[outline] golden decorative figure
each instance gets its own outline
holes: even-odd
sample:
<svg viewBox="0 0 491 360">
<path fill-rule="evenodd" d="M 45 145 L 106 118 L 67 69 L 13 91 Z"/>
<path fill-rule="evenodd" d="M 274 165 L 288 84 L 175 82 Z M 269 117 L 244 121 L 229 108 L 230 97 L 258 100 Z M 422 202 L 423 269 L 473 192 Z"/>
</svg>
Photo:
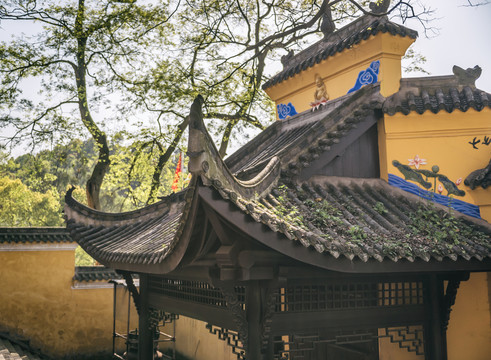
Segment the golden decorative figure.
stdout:
<svg viewBox="0 0 491 360">
<path fill-rule="evenodd" d="M 310 105 L 315 106 L 319 104 L 328 100 L 329 98 L 326 87 L 321 77 L 317 74 L 316 73 L 315 79 L 316 85 L 316 89 L 314 93 L 314 102 Z"/>
</svg>

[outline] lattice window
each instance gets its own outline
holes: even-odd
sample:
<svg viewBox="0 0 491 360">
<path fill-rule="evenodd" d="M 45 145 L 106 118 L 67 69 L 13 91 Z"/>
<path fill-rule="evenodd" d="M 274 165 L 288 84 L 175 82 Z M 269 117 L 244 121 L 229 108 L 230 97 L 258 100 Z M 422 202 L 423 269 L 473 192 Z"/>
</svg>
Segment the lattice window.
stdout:
<svg viewBox="0 0 491 360">
<path fill-rule="evenodd" d="M 379 306 L 415 305 L 423 304 L 423 286 L 421 282 L 400 282 L 398 283 L 392 282 L 390 283 L 382 283 L 378 284 L 379 300 Z"/>
<path fill-rule="evenodd" d="M 332 283 L 326 280 L 325 282 L 319 282 L 312 284 L 301 283 L 289 285 L 277 291 L 275 312 L 305 312 L 330 310 L 396 306 L 417 305 L 423 304 L 423 282 L 384 282 L 372 283 L 368 282 Z M 226 301 L 220 289 L 214 287 L 206 282 L 171 279 L 151 276 L 149 280 L 150 291 L 181 300 L 225 308 Z M 244 286 L 234 286 L 237 299 L 245 310 L 246 291 Z"/>
<path fill-rule="evenodd" d="M 149 277 L 149 291 L 185 301 L 195 302 L 220 307 L 226 307 L 226 303 L 220 290 L 211 286 L 208 283 L 200 281 L 192 281 L 153 277 Z"/>
<path fill-rule="evenodd" d="M 194 281 L 173 279 L 150 276 L 149 279 L 149 290 L 152 292 L 180 300 L 198 303 L 213 306 L 225 308 L 226 306 L 226 301 L 220 289 L 202 281 Z M 234 287 L 239 302 L 245 307 L 245 287 L 241 286 Z"/>
<path fill-rule="evenodd" d="M 369 283 L 365 282 L 355 283 L 334 284 L 326 282 L 324 283 L 290 285 L 279 290 L 276 302 L 276 312 L 302 312 L 352 308 L 365 308 L 385 306 L 418 305 L 423 303 L 423 286 L 421 282 L 399 282 Z"/>
</svg>

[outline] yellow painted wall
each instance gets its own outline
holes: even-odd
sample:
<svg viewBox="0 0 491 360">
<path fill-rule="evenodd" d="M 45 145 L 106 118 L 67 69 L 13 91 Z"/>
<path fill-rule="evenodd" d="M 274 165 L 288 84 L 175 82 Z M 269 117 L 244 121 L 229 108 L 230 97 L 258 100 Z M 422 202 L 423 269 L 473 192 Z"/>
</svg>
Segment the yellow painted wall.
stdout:
<svg viewBox="0 0 491 360">
<path fill-rule="evenodd" d="M 395 159 L 406 165 L 417 155 L 426 160 L 426 164 L 419 167 L 430 171 L 433 165 L 439 165 L 439 173 L 445 175 L 455 183 L 460 177 L 463 181 L 473 171 L 485 167 L 489 162 L 491 154 L 491 145 L 483 144 L 485 137 L 491 137 L 491 110 L 486 108 L 479 112 L 470 108 L 466 113 L 456 110 L 450 114 L 444 111 L 435 114 L 428 111 L 421 115 L 413 112 L 408 115 L 399 114 L 385 117 L 378 125 L 379 134 L 380 164 L 381 177 L 387 180 L 389 173 L 405 178 L 398 169 L 391 164 Z M 448 360 L 480 360 L 489 359 L 491 355 L 491 343 L 490 290 L 491 282 L 489 273 L 472 273 L 469 281 L 461 283 L 451 315 L 447 337 Z M 458 188 L 466 192 L 465 197 L 453 196 L 456 198 L 479 206 L 482 218 L 491 223 L 491 190 L 479 188 L 472 190 L 462 182 Z M 381 360 L 389 360 L 391 352 L 388 347 Z M 474 138 L 481 140 L 476 149 L 470 144 Z M 441 193 L 447 195 L 446 189 Z M 427 180 L 433 183 L 432 179 Z M 405 358 L 393 357 L 399 359 Z"/>
<path fill-rule="evenodd" d="M 414 40 L 408 37 L 393 36 L 388 33 L 380 33 L 357 44 L 352 47 L 334 55 L 282 82 L 266 89 L 266 92 L 276 104 L 285 104 L 292 103 L 298 113 L 311 108 L 310 103 L 314 100 L 315 82 L 315 75 L 319 74 L 323 79 L 331 100 L 346 94 L 355 85 L 359 72 L 368 68 L 371 62 L 377 60 L 381 61 L 378 79 L 381 83 L 381 92 L 383 96 L 388 96 L 398 91 L 401 74 L 401 58 Z"/>
<path fill-rule="evenodd" d="M 491 273 L 472 273 L 469 280 L 461 283 L 457 295 L 455 304 L 452 308 L 449 325 L 447 333 L 447 344 L 448 360 L 486 360 L 490 359 L 491 351 L 491 301 L 490 297 Z M 397 343 L 391 343 L 390 339 L 382 337 L 379 341 L 379 360 L 424 360 L 424 356 L 417 355 L 413 352 L 408 352 L 404 349 L 400 349 Z"/>
<path fill-rule="evenodd" d="M 237 356 L 232 353 L 232 349 L 226 342 L 219 339 L 217 335 L 211 334 L 206 327 L 206 323 L 201 321 L 186 317 L 182 316 L 176 321 L 176 330 L 175 334 L 176 340 L 176 350 L 180 353 L 191 359 L 204 360 L 236 360 Z M 173 334 L 173 330 L 172 325 L 167 325 L 164 329 L 165 333 Z M 161 346 L 161 348 L 167 348 L 171 346 L 167 344 L 166 346 Z"/>
<path fill-rule="evenodd" d="M 391 342 L 389 338 L 383 337 L 385 338 L 379 338 L 378 343 L 379 341 L 379 360 L 425 360 L 423 355 L 417 355 L 416 352 L 410 352 L 406 349 L 400 348 L 399 344 Z M 379 334 L 383 334 L 382 333 L 379 329 Z"/>
<path fill-rule="evenodd" d="M 441 111 L 436 114 L 428 111 L 421 115 L 413 112 L 408 115 L 398 114 L 391 116 L 386 116 L 379 126 L 379 137 L 381 177 L 387 180 L 387 174 L 391 173 L 400 177 L 405 178 L 392 164 L 393 159 L 407 165 L 409 160 L 417 156 L 426 159 L 427 165 L 421 165 L 420 169 L 431 170 L 432 165 L 438 165 L 440 169 L 439 173 L 445 175 L 454 182 L 460 178 L 464 179 L 473 171 L 485 167 L 489 162 L 491 154 L 491 145 L 482 145 L 485 136 L 491 137 L 491 110 L 486 108 L 479 112 L 471 109 L 464 113 L 458 110 L 451 113 Z M 458 187 L 466 192 L 465 197 L 455 196 L 456 199 L 479 205 L 481 209 L 481 216 L 491 222 L 491 191 L 480 188 L 472 190 L 463 183 Z M 475 138 L 482 140 L 475 150 L 469 142 Z M 447 195 L 446 189 L 441 193 Z"/>
<path fill-rule="evenodd" d="M 491 319 L 490 312 L 491 308 L 490 301 L 491 273 L 472 273 L 469 280 L 461 283 L 457 295 L 455 304 L 451 313 L 447 337 L 448 360 L 489 360 L 491 357 Z"/>
<path fill-rule="evenodd" d="M 112 346 L 113 288 L 93 289 L 72 289 L 72 278 L 74 274 L 74 250 L 56 251 L 0 251 L 0 263 L 2 267 L 0 279 L 0 331 L 5 331 L 31 341 L 32 346 L 53 357 L 96 354 L 101 352 L 110 353 Z M 119 313 L 117 327 L 122 330 L 126 328 L 125 314 Z M 118 298 L 126 299 L 121 288 Z M 133 318 L 135 327 L 137 317 L 134 308 Z"/>
</svg>

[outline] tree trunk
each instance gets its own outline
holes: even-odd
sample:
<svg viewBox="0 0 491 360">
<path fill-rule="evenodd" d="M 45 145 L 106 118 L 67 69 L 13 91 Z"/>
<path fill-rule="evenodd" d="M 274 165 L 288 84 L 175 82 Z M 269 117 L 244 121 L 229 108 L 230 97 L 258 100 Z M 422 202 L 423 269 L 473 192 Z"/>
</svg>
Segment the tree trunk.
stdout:
<svg viewBox="0 0 491 360">
<path fill-rule="evenodd" d="M 79 109 L 82 121 L 96 143 L 99 153 L 98 160 L 86 185 L 86 191 L 88 206 L 95 209 L 100 210 L 101 208 L 99 196 L 100 190 L 104 177 L 110 166 L 109 149 L 105 133 L 101 131 L 93 119 L 90 113 L 88 103 L 86 81 L 86 70 L 85 55 L 87 36 L 83 28 L 85 12 L 84 0 L 79 0 L 78 11 L 75 23 L 75 33 L 77 37 L 77 67 L 75 70 L 77 90 Z"/>
<path fill-rule="evenodd" d="M 219 150 L 219 154 L 221 158 L 225 158 L 227 150 L 231 134 L 234 127 L 238 122 L 238 120 L 230 120 L 227 125 L 223 135 Z"/>
<path fill-rule="evenodd" d="M 154 170 L 150 192 L 146 203 L 147 205 L 154 200 L 155 200 L 157 192 L 160 186 L 160 180 L 161 174 L 165 165 L 176 148 L 181 138 L 183 133 L 189 124 L 189 115 L 179 124 L 174 138 L 171 144 L 164 153 L 159 156 L 158 164 L 156 166 Z"/>
</svg>

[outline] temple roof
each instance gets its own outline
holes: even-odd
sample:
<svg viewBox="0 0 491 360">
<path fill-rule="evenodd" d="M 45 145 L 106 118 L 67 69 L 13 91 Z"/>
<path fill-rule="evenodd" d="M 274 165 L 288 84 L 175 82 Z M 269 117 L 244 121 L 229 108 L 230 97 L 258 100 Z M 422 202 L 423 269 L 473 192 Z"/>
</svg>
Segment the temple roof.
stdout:
<svg viewBox="0 0 491 360">
<path fill-rule="evenodd" d="M 283 121 L 277 121 L 251 141 L 229 157 L 225 162 L 238 177 L 252 175 L 274 156 L 281 157 L 282 175 L 291 176 L 301 167 L 307 167 L 308 163 L 327 153 L 334 157 L 338 149 L 335 145 L 340 143 L 354 129 L 360 126 L 369 114 L 373 114 L 375 110 L 382 108 L 383 100 L 379 93 L 379 84 L 375 84 L 364 87 L 358 91 L 330 101 L 316 110 L 303 112 Z"/>
<path fill-rule="evenodd" d="M 170 196 L 161 201 L 142 209 L 128 213 L 116 214 L 102 213 L 89 208 L 79 203 L 71 197 L 71 191 L 67 192 L 65 212 L 67 219 L 67 227 L 76 241 L 94 258 L 101 263 L 116 262 L 141 263 L 156 262 L 166 257 L 172 246 L 180 225 L 180 221 L 186 205 L 185 195 L 189 190 Z"/>
<path fill-rule="evenodd" d="M 104 266 L 75 266 L 75 273 L 73 277 L 74 281 L 84 282 L 101 281 L 107 281 L 115 279 L 122 279 L 122 275 L 118 274 L 115 270 L 108 268 Z"/>
<path fill-rule="evenodd" d="M 267 196 L 259 200 L 252 200 L 230 195 L 226 188 L 217 188 L 222 197 L 232 202 L 256 221 L 269 227 L 272 231 L 281 233 L 287 239 L 308 248 L 337 257 L 344 256 L 350 260 L 357 258 L 364 262 L 374 259 L 380 262 L 387 260 L 396 262 L 402 259 L 412 262 L 419 259 L 427 262 L 432 259 L 439 261 L 448 258 L 455 261 L 461 257 L 465 260 L 491 258 L 491 225 L 484 221 L 453 213 L 447 208 L 426 201 L 416 196 L 391 186 L 379 179 L 361 179 L 318 176 L 305 183 L 278 186 Z"/>
<path fill-rule="evenodd" d="M 201 110 L 203 100 L 199 96 L 191 106 L 188 154 L 192 181 L 187 189 L 141 210 L 123 214 L 106 214 L 88 208 L 76 202 L 68 192 L 66 199 L 67 226 L 73 237 L 95 259 L 111 268 L 150 273 L 168 273 L 188 264 L 199 251 L 212 248 L 202 244 L 206 231 L 205 219 L 220 216 L 229 228 L 243 233 L 246 238 L 252 238 L 261 246 L 297 260 L 323 268 L 344 271 L 420 271 L 426 263 L 441 271 L 491 268 L 490 224 L 455 212 L 390 186 L 382 180 L 312 176 L 305 180 L 298 176 L 298 171 L 308 168 L 320 157 L 338 156 L 343 150 L 337 147 L 354 141 L 351 131 L 364 131 L 376 124 L 376 113 L 383 105 L 376 84 L 340 99 L 334 100 L 318 111 L 302 113 L 283 123 L 277 123 L 265 131 L 274 135 L 269 139 L 263 134 L 235 154 L 226 162 L 221 159 L 205 127 Z"/>
<path fill-rule="evenodd" d="M 73 243 L 74 241 L 66 230 L 65 228 L 36 227 L 28 228 L 24 227 L 20 228 L 10 227 L 8 228 L 0 228 L 0 244 L 5 244 L 50 243 Z"/>
<path fill-rule="evenodd" d="M 414 39 L 418 36 L 417 32 L 398 24 L 389 21 L 386 16 L 378 17 L 371 15 L 361 17 L 357 20 L 347 25 L 311 46 L 290 58 L 282 71 L 274 76 L 263 85 L 263 89 L 273 86 L 309 68 L 334 55 L 379 33 L 388 33 L 405 37 L 409 37 Z"/>
</svg>

